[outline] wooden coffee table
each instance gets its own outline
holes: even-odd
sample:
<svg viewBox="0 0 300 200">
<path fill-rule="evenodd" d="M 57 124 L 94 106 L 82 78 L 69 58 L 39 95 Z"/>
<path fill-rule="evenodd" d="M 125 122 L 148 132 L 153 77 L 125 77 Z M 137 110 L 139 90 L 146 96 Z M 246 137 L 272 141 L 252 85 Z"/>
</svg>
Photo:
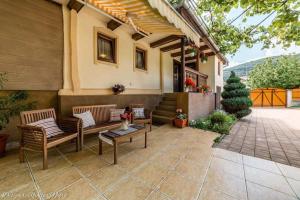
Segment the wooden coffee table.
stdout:
<svg viewBox="0 0 300 200">
<path fill-rule="evenodd" d="M 131 129 L 127 131 L 118 131 L 119 129 L 104 132 L 100 132 L 99 135 L 99 155 L 102 155 L 102 142 L 105 142 L 111 145 L 113 145 L 114 149 L 114 164 L 117 164 L 118 144 L 125 142 L 129 140 L 132 142 L 132 138 L 142 134 L 146 135 L 145 136 L 145 143 L 144 147 L 147 148 L 147 131 L 145 127 L 146 126 L 142 126 L 133 124 L 133 125 L 130 126 Z"/>
</svg>

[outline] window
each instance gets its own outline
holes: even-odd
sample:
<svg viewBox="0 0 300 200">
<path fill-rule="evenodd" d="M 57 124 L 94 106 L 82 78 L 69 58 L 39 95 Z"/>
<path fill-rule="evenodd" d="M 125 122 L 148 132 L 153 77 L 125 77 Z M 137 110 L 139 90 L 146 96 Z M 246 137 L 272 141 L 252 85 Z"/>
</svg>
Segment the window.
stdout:
<svg viewBox="0 0 300 200">
<path fill-rule="evenodd" d="M 135 68 L 143 70 L 147 71 L 145 70 L 147 70 L 146 61 L 147 57 L 146 59 L 147 54 L 146 56 L 146 51 L 142 49 L 136 47 L 135 54 Z"/>
<path fill-rule="evenodd" d="M 100 33 L 97 33 L 97 58 L 98 60 L 112 63 L 116 63 L 116 39 L 114 38 L 109 37 Z"/>
<path fill-rule="evenodd" d="M 218 74 L 220 77 L 221 69 L 221 64 L 222 63 L 218 62 Z"/>
</svg>

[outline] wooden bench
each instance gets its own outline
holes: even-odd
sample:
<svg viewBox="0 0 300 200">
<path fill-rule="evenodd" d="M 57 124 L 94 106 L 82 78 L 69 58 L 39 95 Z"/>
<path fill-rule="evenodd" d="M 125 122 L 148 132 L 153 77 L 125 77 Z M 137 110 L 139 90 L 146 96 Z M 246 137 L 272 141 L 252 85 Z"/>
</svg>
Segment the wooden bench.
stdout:
<svg viewBox="0 0 300 200">
<path fill-rule="evenodd" d="M 75 118 L 68 118 L 60 120 L 57 120 L 55 111 L 52 107 L 51 109 L 36 110 L 30 111 L 25 111 L 20 113 L 21 121 L 21 125 L 18 126 L 21 134 L 20 147 L 20 162 L 24 162 L 24 150 L 43 152 L 43 169 L 48 169 L 48 149 L 54 147 L 67 141 L 76 140 L 76 152 L 79 148 L 79 125 L 80 120 Z M 28 125 L 27 124 L 35 122 L 47 118 L 54 118 L 56 121 L 59 127 L 64 133 L 48 138 L 46 134 L 45 129 L 40 127 Z"/>
<path fill-rule="evenodd" d="M 145 118 L 135 118 L 133 114 L 132 115 L 132 123 L 135 124 L 141 124 L 145 126 L 146 128 L 146 125 L 149 125 L 150 131 L 152 131 L 152 111 L 148 109 L 145 108 L 144 110 Z M 130 110 L 132 113 L 132 108 L 144 108 L 144 104 L 131 104 L 130 106 Z"/>
<path fill-rule="evenodd" d="M 110 122 L 110 110 L 112 109 L 116 109 L 118 105 L 114 104 L 110 104 L 112 105 L 99 105 L 83 106 L 79 106 L 73 107 L 73 114 L 79 114 L 84 112 L 89 111 L 91 112 L 95 121 L 96 125 L 84 128 L 82 127 L 82 123 L 80 123 L 80 129 L 81 145 L 81 149 L 84 143 L 84 135 L 99 133 L 100 131 L 109 130 L 115 129 L 121 126 L 121 121 L 119 122 Z"/>
</svg>

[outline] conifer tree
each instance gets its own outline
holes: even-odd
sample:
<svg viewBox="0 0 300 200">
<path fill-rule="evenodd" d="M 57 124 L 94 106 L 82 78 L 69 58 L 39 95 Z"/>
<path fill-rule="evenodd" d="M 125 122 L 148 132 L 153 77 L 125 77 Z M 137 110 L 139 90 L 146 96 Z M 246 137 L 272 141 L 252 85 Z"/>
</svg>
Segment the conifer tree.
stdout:
<svg viewBox="0 0 300 200">
<path fill-rule="evenodd" d="M 249 97 L 249 92 L 246 88 L 245 84 L 241 83 L 240 78 L 236 76 L 234 72 L 232 71 L 231 70 L 231 74 L 229 78 L 228 78 L 224 87 L 224 91 L 222 93 L 222 98 L 221 104 L 222 104 L 225 111 L 231 114 L 234 114 L 237 118 L 241 118 L 251 113 L 251 111 L 248 107 L 252 106 L 252 102 Z"/>
</svg>

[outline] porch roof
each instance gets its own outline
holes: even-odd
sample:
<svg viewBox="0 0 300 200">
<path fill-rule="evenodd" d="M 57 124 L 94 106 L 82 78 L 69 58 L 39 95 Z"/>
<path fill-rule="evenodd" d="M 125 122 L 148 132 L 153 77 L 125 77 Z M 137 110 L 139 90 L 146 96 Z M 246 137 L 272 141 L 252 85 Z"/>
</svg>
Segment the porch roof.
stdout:
<svg viewBox="0 0 300 200">
<path fill-rule="evenodd" d="M 100 0 L 86 0 L 82 1 L 114 17 L 118 20 L 122 22 L 133 26 L 137 30 L 145 34 L 146 35 L 150 35 L 154 33 L 165 33 L 177 35 L 185 35 L 194 42 L 195 45 L 199 47 L 200 45 L 200 35 L 189 25 L 187 21 L 180 16 L 172 7 L 169 3 L 164 0 Z"/>
</svg>

